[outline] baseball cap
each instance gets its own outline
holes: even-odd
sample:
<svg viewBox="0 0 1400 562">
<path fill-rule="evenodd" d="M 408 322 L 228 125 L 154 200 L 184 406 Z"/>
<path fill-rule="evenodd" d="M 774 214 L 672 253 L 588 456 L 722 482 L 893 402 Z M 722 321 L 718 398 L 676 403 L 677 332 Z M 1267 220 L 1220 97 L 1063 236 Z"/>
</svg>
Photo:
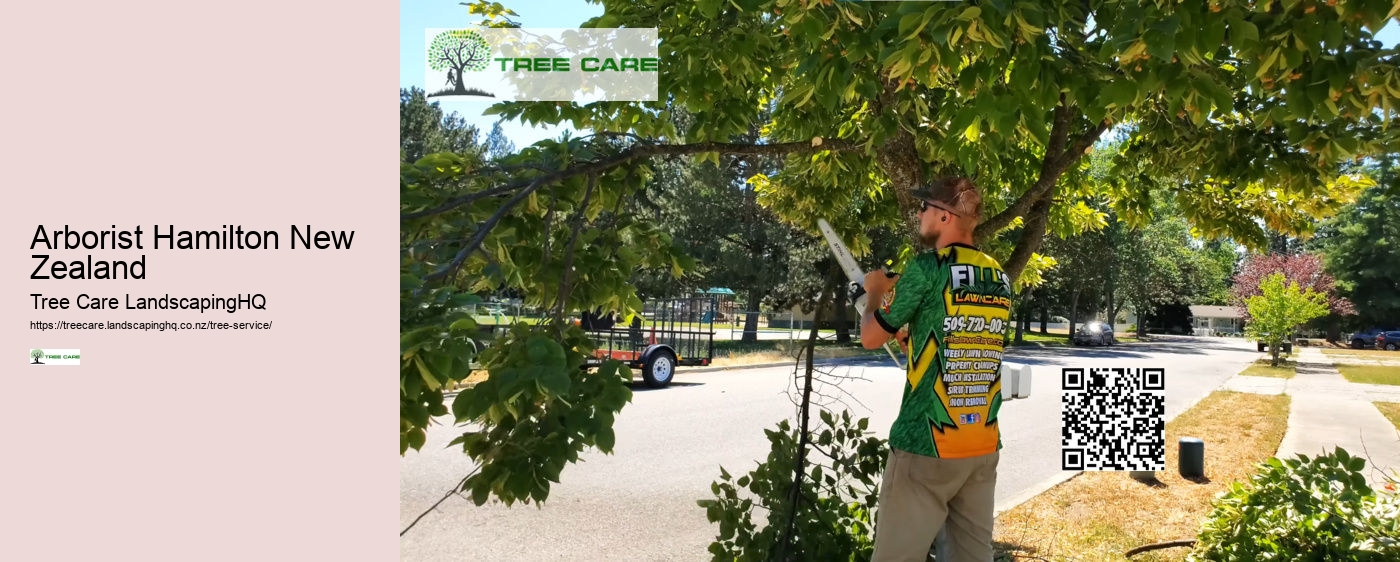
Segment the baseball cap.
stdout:
<svg viewBox="0 0 1400 562">
<path fill-rule="evenodd" d="M 980 220 L 982 211 L 982 199 L 971 180 L 961 177 L 950 177 L 936 180 L 925 186 L 917 187 L 909 192 L 916 198 L 938 204 L 939 207 L 963 217 Z"/>
</svg>

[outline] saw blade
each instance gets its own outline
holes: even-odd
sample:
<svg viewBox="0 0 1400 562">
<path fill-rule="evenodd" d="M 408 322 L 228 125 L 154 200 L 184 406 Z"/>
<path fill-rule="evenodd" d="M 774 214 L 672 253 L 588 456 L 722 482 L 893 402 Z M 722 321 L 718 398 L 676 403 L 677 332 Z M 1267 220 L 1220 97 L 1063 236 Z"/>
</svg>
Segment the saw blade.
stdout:
<svg viewBox="0 0 1400 562">
<path fill-rule="evenodd" d="M 819 218 L 817 222 L 820 229 L 831 249 L 836 259 L 850 281 L 859 285 L 863 286 L 865 274 L 847 247 L 834 231 L 829 223 L 823 218 Z"/>
</svg>

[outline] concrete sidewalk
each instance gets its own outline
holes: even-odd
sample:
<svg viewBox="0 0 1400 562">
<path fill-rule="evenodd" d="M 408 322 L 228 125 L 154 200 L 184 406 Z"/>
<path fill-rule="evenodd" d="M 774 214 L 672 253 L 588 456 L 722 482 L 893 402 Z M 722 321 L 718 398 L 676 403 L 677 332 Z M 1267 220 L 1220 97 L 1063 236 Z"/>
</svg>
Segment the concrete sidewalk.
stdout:
<svg viewBox="0 0 1400 562">
<path fill-rule="evenodd" d="M 1367 458 L 1366 478 L 1373 486 L 1384 481 L 1382 470 L 1396 478 L 1400 478 L 1400 433 L 1372 402 L 1400 402 L 1400 386 L 1361 384 L 1348 382 L 1318 348 L 1295 348 L 1297 367 L 1294 379 L 1284 379 L 1235 375 L 1221 387 L 1226 390 L 1267 394 L 1289 394 L 1292 398 L 1287 430 L 1276 455 L 1285 459 L 1300 454 L 1311 456 L 1328 452 L 1338 446 L 1350 454 Z"/>
</svg>

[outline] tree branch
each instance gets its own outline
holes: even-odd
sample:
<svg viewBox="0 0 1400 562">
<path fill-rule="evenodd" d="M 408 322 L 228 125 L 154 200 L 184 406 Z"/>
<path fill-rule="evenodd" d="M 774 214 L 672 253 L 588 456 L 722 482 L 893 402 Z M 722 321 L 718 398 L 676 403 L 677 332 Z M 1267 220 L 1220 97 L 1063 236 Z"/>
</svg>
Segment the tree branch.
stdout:
<svg viewBox="0 0 1400 562">
<path fill-rule="evenodd" d="M 561 319 L 564 312 L 565 302 L 571 292 L 570 285 L 572 281 L 570 273 L 575 250 L 580 230 L 583 224 L 586 210 L 597 182 L 597 176 L 589 176 L 587 189 L 573 218 L 574 222 L 570 239 L 567 247 L 564 265 L 561 275 L 561 283 L 557 301 L 558 313 L 555 319 Z"/>
<path fill-rule="evenodd" d="M 529 180 L 520 180 L 496 187 L 490 191 L 505 192 L 524 186 L 550 184 L 582 175 L 599 174 L 638 159 L 666 155 L 684 155 L 708 152 L 718 152 L 724 154 L 784 155 L 793 153 L 831 151 L 849 151 L 861 148 L 861 144 L 845 139 L 826 140 L 820 147 L 814 147 L 808 142 L 799 142 L 768 144 L 707 142 L 685 144 L 654 144 L 634 146 L 613 157 L 561 170 Z M 410 220 L 442 213 L 479 198 L 482 191 L 452 199 L 438 207 L 401 216 L 401 220 Z"/>
<path fill-rule="evenodd" d="M 429 513 L 433 511 L 451 496 L 458 494 L 465 482 L 479 471 L 481 467 L 479 466 L 460 481 L 441 498 L 431 506 L 420 514 L 406 527 L 400 533 L 401 537 L 411 529 L 422 519 Z"/>
<path fill-rule="evenodd" d="M 476 234 L 469 243 L 460 250 L 449 264 L 426 276 L 424 280 L 433 280 L 447 277 L 458 269 L 470 253 L 476 250 L 483 243 L 485 238 L 494 227 L 505 215 L 511 209 L 517 205 L 540 186 L 540 182 L 536 181 L 529 185 L 505 203 L 484 223 L 478 229 Z"/>
<path fill-rule="evenodd" d="M 1081 158 L 1086 152 L 1101 136 L 1111 125 L 1111 124 L 1106 118 L 1098 123 L 1095 127 L 1085 132 L 1075 139 L 1061 156 L 1063 161 L 1059 163 L 1061 173 Z"/>
<path fill-rule="evenodd" d="M 1028 189 L 1003 211 L 979 224 L 975 231 L 975 237 L 979 242 L 1004 229 L 1016 218 L 1023 216 L 1030 210 L 1031 206 L 1046 194 L 1054 185 L 1053 181 L 1045 181 L 1053 175 L 1056 180 L 1059 174 L 1053 174 L 1067 143 L 1071 114 L 1065 95 L 1061 94 L 1060 100 L 1054 111 L 1052 127 L 1042 161 L 1041 171 L 1036 183 Z"/>
<path fill-rule="evenodd" d="M 1043 242 L 1048 226 L 1048 217 L 1050 208 L 1053 203 L 1049 197 L 1038 199 L 1027 214 L 1026 220 L 1019 239 L 1012 253 L 1003 265 L 1003 270 L 1013 283 L 1017 280 L 1033 254 L 1039 250 Z"/>
<path fill-rule="evenodd" d="M 519 187 L 518 185 L 507 185 L 465 195 L 455 199 L 446 204 L 434 208 L 401 215 L 401 220 L 411 220 L 441 213 L 454 207 L 487 197 L 505 194 Z M 448 207 L 449 203 L 453 206 Z"/>
<path fill-rule="evenodd" d="M 755 251 L 756 247 L 746 241 L 741 240 L 737 238 L 737 235 L 733 234 L 725 234 L 720 237 L 733 243 L 751 252 Z"/>
<path fill-rule="evenodd" d="M 458 42 L 452 50 L 451 56 L 455 57 L 454 64 L 459 67 L 463 66 L 464 57 L 467 55 L 463 54 L 467 47 L 466 43 L 462 42 Z"/>
<path fill-rule="evenodd" d="M 1194 539 L 1179 540 L 1162 542 L 1141 546 L 1130 550 L 1125 553 L 1125 557 L 1130 557 L 1139 554 L 1155 550 L 1179 547 L 1192 547 L 1198 542 Z"/>
<path fill-rule="evenodd" d="M 1014 252 L 1004 265 L 1004 270 L 1013 281 L 1017 279 L 1033 253 L 1039 250 L 1048 224 L 1048 215 L 1050 207 L 1053 203 L 1058 180 L 1070 166 L 1082 159 L 1086 151 L 1110 127 L 1110 122 L 1105 119 L 1070 141 L 1068 131 L 1073 115 L 1062 94 L 1061 105 L 1057 106 L 1050 141 L 1047 146 L 1040 174 L 1035 184 L 1018 198 L 1011 206 L 976 227 L 974 238 L 980 244 L 1006 227 L 1017 217 L 1027 216 L 1026 225 Z"/>
<path fill-rule="evenodd" d="M 805 473 L 805 459 L 809 442 L 809 433 L 810 395 L 814 362 L 813 353 L 819 325 L 822 318 L 822 309 L 828 302 L 827 294 L 823 291 L 814 317 L 807 344 L 804 393 L 800 410 L 800 423 L 798 448 L 794 464 L 794 477 L 789 493 L 789 512 L 785 530 L 778 546 L 778 560 L 785 560 L 785 554 L 792 540 L 801 494 L 801 486 Z"/>
</svg>

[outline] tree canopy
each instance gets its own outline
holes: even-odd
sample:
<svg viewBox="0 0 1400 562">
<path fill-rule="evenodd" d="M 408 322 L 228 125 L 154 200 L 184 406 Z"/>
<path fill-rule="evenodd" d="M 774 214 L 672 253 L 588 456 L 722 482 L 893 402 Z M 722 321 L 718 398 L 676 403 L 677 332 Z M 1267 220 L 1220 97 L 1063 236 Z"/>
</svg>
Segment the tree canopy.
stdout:
<svg viewBox="0 0 1400 562">
<path fill-rule="evenodd" d="M 1347 208 L 1320 227 L 1315 245 L 1325 258 L 1326 271 L 1336 277 L 1337 290 L 1355 304 L 1358 318 L 1363 327 L 1400 327 L 1400 192 L 1397 188 L 1400 184 L 1392 168 L 1391 157 L 1386 156 L 1373 171 L 1379 184 L 1365 191 L 1355 204 Z"/>
<path fill-rule="evenodd" d="M 1340 175 L 1336 163 L 1379 151 L 1395 134 L 1384 125 L 1400 87 L 1392 49 L 1383 48 L 1370 35 L 1384 24 L 1392 4 L 1383 1 L 1291 2 L 1092 2 L 1055 4 L 1003 1 L 977 3 L 835 2 L 828 0 L 708 0 L 678 5 L 663 1 L 597 0 L 606 12 L 584 26 L 658 27 L 662 41 L 661 96 L 695 115 L 695 124 L 682 134 L 670 125 L 663 103 L 542 104 L 525 102 L 503 103 L 492 110 L 529 123 L 567 123 L 577 128 L 621 132 L 679 144 L 725 141 L 761 122 L 767 143 L 808 143 L 829 149 L 790 158 L 783 170 L 760 185 L 766 203 L 790 221 L 809 228 L 813 217 L 835 211 L 847 219 L 836 227 L 855 234 L 872 225 L 911 220 L 916 207 L 907 190 L 934 175 L 958 173 L 975 177 L 987 193 L 989 217 L 977 233 L 980 241 L 1016 223 L 1026 226 L 1003 264 L 1014 276 L 1027 266 L 1052 222 L 1075 222 L 1077 193 L 1105 189 L 1116 211 L 1127 220 L 1147 221 L 1154 186 L 1165 183 L 1194 228 L 1206 236 L 1228 236 L 1257 247 L 1268 241 L 1258 220 L 1280 231 L 1307 231 L 1318 214 L 1328 214 L 1355 195 L 1356 178 Z M 1074 173 L 1083 156 L 1109 127 L 1121 127 L 1129 139 L 1105 186 L 1092 186 Z"/>
<path fill-rule="evenodd" d="M 1262 284 L 1271 274 L 1280 273 L 1290 282 L 1325 296 L 1325 302 L 1328 312 L 1341 316 L 1354 315 L 1356 311 L 1354 304 L 1336 291 L 1334 278 L 1324 270 L 1321 256 L 1314 254 L 1257 254 L 1247 258 L 1234 280 L 1233 293 L 1236 305 L 1243 307 L 1249 298 L 1262 294 Z"/>
<path fill-rule="evenodd" d="M 1310 288 L 1301 288 L 1298 283 L 1289 281 L 1282 272 L 1274 272 L 1264 278 L 1257 289 L 1259 293 L 1244 300 L 1251 320 L 1246 327 L 1247 335 L 1269 345 L 1271 353 L 1271 365 L 1277 367 L 1281 344 L 1289 340 L 1292 333 L 1298 326 L 1312 319 L 1327 314 L 1327 296 Z"/>
<path fill-rule="evenodd" d="M 908 190 L 932 178 L 953 173 L 973 177 L 984 193 L 987 217 L 975 234 L 1022 286 L 1051 265 L 1039 252 L 1047 232 L 1066 235 L 1102 227 L 1109 210 L 1135 228 L 1153 222 L 1155 200 L 1168 197 L 1197 236 L 1232 238 L 1257 249 L 1268 243 L 1267 230 L 1301 233 L 1352 200 L 1369 180 L 1343 172 L 1342 162 L 1387 151 L 1395 137 L 1388 112 L 1400 96 L 1394 49 L 1383 48 L 1371 35 L 1395 14 L 1385 0 L 1129 1 L 838 2 L 833 0 L 597 0 L 605 13 L 582 26 L 659 28 L 661 102 L 502 102 L 488 112 L 528 124 L 566 124 L 587 134 L 540 142 L 494 161 L 475 153 L 409 155 L 401 173 L 401 450 L 421 446 L 429 415 L 444 413 L 442 385 L 465 379 L 476 364 L 500 383 L 460 392 L 454 402 L 455 421 L 472 428 L 456 441 L 483 468 L 462 486 L 476 498 L 542 499 L 559 471 L 584 445 L 611 449 L 611 415 L 626 402 L 625 369 L 610 363 L 601 377 L 578 372 L 590 343 L 564 319 L 572 311 L 601 307 L 630 313 L 641 308 L 630 278 L 637 269 L 668 268 L 678 276 L 693 264 L 635 203 L 665 156 L 697 155 L 719 165 L 721 154 L 782 158 L 783 165 L 750 177 L 758 202 L 795 227 L 815 234 L 815 218 L 827 216 L 857 254 L 869 252 L 875 228 L 910 229 L 918 206 Z M 553 318 L 539 327 L 517 326 L 487 346 L 459 308 L 483 292 L 512 289 Z M 1094 176 L 1085 157 L 1110 129 L 1126 142 L 1109 154 L 1107 172 Z M 494 26 L 519 26 L 501 4 L 480 0 L 467 5 Z M 688 112 L 689 126 L 678 128 L 670 107 Z M 519 367 L 535 357 L 549 359 L 533 370 Z M 1108 211 L 1086 204 L 1098 197 Z"/>
</svg>

